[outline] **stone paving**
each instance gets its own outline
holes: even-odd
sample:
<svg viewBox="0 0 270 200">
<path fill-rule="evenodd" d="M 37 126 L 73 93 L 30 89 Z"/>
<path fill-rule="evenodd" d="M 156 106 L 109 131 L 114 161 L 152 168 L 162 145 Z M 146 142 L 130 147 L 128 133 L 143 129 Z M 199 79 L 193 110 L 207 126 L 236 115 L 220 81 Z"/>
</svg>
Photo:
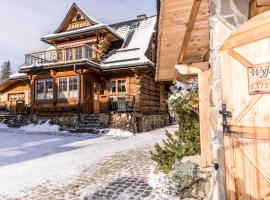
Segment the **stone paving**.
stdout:
<svg viewBox="0 0 270 200">
<path fill-rule="evenodd" d="M 23 192 L 23 196 L 9 198 L 0 196 L 0 199 L 21 200 L 60 200 L 64 199 L 73 200 L 81 200 L 79 199 L 88 200 L 106 200 L 115 199 L 124 200 L 128 199 L 132 200 L 149 199 L 154 200 L 171 199 L 166 197 L 165 197 L 147 183 L 147 178 L 149 174 L 154 168 L 154 164 L 151 160 L 149 151 L 152 147 L 148 145 L 125 152 L 121 152 L 110 157 L 106 157 L 98 163 L 92 166 L 85 166 L 84 169 L 78 177 L 76 177 L 68 183 L 57 184 L 57 185 L 46 182 L 33 188 L 28 188 Z"/>
</svg>

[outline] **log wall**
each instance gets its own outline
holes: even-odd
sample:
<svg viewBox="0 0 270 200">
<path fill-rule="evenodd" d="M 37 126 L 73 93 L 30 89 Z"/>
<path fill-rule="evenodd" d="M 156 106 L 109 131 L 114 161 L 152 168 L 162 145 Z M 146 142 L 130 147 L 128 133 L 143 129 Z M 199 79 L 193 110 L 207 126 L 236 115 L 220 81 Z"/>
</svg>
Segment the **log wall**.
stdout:
<svg viewBox="0 0 270 200">
<path fill-rule="evenodd" d="M 165 93 L 165 89 L 163 84 L 157 83 L 151 75 L 150 75 L 145 74 L 140 77 L 140 107 L 142 111 L 143 112 L 148 113 L 168 111 L 167 110 L 166 102 L 167 96 Z"/>
</svg>

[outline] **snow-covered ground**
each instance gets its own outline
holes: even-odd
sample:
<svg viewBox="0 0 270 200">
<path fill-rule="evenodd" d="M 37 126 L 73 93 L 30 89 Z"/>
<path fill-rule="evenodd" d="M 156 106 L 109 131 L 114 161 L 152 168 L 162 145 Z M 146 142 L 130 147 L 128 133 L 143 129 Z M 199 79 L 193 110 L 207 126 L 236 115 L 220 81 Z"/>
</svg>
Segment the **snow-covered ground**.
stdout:
<svg viewBox="0 0 270 200">
<path fill-rule="evenodd" d="M 112 156 L 122 151 L 131 150 L 144 145 L 155 144 L 163 139 L 165 130 L 174 131 L 177 127 L 171 126 L 145 133 L 138 134 L 129 138 L 129 133 L 124 133 L 125 138 L 120 137 L 110 137 L 106 135 L 79 135 L 65 136 L 57 134 L 47 133 L 41 133 L 42 130 L 30 133 L 27 129 L 11 129 L 1 125 L 0 128 L 0 195 L 18 195 L 27 187 L 33 187 L 47 181 L 54 183 L 63 183 L 79 175 L 85 166 L 89 166 L 93 165 L 105 157 Z M 113 130 L 110 135 L 117 136 L 120 132 Z"/>
</svg>

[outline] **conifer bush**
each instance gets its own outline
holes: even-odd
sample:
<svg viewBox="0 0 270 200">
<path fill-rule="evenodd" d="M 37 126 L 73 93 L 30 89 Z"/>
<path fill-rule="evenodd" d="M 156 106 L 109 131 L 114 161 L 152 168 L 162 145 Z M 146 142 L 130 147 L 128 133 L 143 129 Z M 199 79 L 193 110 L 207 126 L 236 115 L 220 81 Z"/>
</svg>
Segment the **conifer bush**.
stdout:
<svg viewBox="0 0 270 200">
<path fill-rule="evenodd" d="M 172 111 L 176 113 L 177 122 L 179 123 L 179 130 L 173 133 L 166 132 L 166 139 L 163 140 L 162 144 L 156 144 L 155 149 L 151 152 L 151 156 L 154 161 L 157 162 L 160 170 L 166 173 L 170 172 L 176 160 L 181 160 L 185 156 L 190 156 L 198 154 L 200 151 L 200 136 L 199 132 L 198 99 L 198 89 L 192 89 L 190 90 L 182 90 L 176 93 L 170 98 L 169 103 L 172 109 Z"/>
<path fill-rule="evenodd" d="M 199 199 L 197 200 L 205 199 L 206 195 L 206 193 L 205 188 L 206 190 L 205 184 L 208 182 L 209 176 L 205 175 L 203 175 L 198 165 L 194 163 L 189 161 L 185 163 L 179 161 L 175 161 L 177 162 L 173 165 L 173 169 L 170 173 L 168 177 L 168 181 L 167 186 L 170 193 L 180 197 L 180 199 Z"/>
</svg>

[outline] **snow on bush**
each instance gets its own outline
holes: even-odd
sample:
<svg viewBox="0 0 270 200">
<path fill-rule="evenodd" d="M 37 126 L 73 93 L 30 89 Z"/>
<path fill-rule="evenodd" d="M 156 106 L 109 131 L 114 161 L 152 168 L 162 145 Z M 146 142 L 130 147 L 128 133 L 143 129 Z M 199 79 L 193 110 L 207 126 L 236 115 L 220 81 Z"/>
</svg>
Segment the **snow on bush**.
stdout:
<svg viewBox="0 0 270 200">
<path fill-rule="evenodd" d="M 133 136 L 133 133 L 131 132 L 119 129 L 109 129 L 109 132 L 105 134 L 108 136 L 116 137 L 121 138 L 125 138 Z"/>
<path fill-rule="evenodd" d="M 152 188 L 160 193 L 160 197 L 161 197 L 165 199 L 177 200 L 180 199 L 176 196 L 173 196 L 168 189 L 167 185 L 168 183 L 167 176 L 162 172 L 154 168 L 153 168 L 149 174 L 147 178 L 147 184 L 152 187 Z"/>
<path fill-rule="evenodd" d="M 50 124 L 50 120 L 47 120 L 45 123 L 41 124 L 28 124 L 30 125 L 20 127 L 19 130 L 21 130 L 27 132 L 59 132 L 59 128 L 61 128 L 57 125 L 52 125 Z"/>
<path fill-rule="evenodd" d="M 4 123 L 4 119 L 0 124 L 0 128 L 7 128 L 7 124 Z"/>
</svg>

